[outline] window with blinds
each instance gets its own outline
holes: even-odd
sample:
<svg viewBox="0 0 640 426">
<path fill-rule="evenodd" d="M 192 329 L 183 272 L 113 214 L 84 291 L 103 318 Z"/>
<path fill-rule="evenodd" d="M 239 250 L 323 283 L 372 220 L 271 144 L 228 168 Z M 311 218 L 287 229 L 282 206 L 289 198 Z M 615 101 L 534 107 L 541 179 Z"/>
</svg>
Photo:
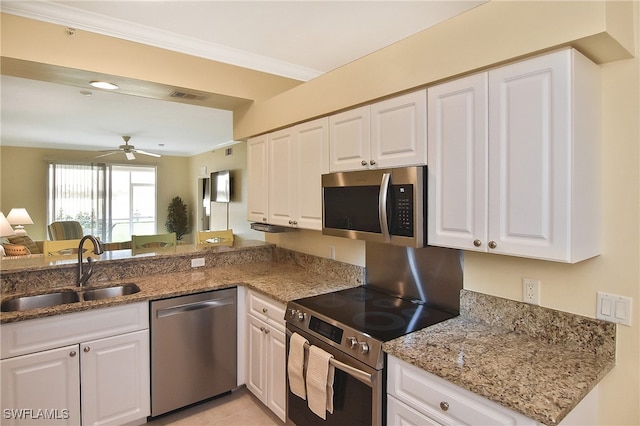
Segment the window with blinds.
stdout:
<svg viewBox="0 0 640 426">
<path fill-rule="evenodd" d="M 96 164 L 67 164 L 53 163 L 49 165 L 48 200 L 47 210 L 48 223 L 64 220 L 75 220 L 81 223 L 84 233 L 94 235 L 106 242 L 118 242 L 131 240 L 131 234 L 156 234 L 156 167 L 140 166 Z"/>
</svg>

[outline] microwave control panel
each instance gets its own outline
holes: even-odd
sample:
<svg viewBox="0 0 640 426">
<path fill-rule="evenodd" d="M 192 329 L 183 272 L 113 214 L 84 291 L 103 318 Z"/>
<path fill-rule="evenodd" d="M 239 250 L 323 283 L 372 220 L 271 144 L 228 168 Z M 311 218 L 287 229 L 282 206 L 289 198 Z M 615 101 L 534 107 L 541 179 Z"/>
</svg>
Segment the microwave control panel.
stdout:
<svg viewBox="0 0 640 426">
<path fill-rule="evenodd" d="M 413 185 L 406 184 L 408 185 L 391 185 L 393 204 L 393 213 L 391 222 L 391 235 L 413 237 L 413 227 L 414 223 L 413 212 L 414 207 L 413 192 Z"/>
</svg>

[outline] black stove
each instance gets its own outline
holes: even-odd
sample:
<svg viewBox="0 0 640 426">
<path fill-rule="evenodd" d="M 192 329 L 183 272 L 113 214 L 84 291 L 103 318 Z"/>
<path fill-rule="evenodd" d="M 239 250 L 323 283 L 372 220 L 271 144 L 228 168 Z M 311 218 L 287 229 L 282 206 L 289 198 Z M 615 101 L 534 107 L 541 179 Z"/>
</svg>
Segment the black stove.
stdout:
<svg viewBox="0 0 640 426">
<path fill-rule="evenodd" d="M 323 340 L 338 349 L 375 368 L 383 369 L 382 343 L 451 318 L 457 315 L 427 305 L 394 296 L 374 287 L 368 285 L 301 299 L 289 303 L 287 307 L 286 320 L 292 325 Z"/>
</svg>

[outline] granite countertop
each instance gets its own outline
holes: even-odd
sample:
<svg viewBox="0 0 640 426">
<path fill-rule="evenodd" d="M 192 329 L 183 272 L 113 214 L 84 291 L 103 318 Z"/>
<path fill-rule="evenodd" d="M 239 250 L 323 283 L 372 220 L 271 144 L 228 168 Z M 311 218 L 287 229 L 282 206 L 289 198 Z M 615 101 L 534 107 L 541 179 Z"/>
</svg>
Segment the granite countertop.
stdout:
<svg viewBox="0 0 640 426">
<path fill-rule="evenodd" d="M 615 325 L 599 321 L 501 299 L 496 303 L 521 312 L 501 314 L 490 296 L 476 294 L 463 290 L 462 303 L 467 297 L 477 300 L 461 307 L 461 316 L 385 343 L 382 348 L 389 354 L 544 424 L 556 425 L 582 400 L 615 364 Z M 479 315 L 472 309 L 477 302 L 482 303 L 484 312 Z M 500 323 L 496 321 L 499 316 L 506 322 Z M 519 320 L 519 326 L 511 326 Z"/>
</svg>

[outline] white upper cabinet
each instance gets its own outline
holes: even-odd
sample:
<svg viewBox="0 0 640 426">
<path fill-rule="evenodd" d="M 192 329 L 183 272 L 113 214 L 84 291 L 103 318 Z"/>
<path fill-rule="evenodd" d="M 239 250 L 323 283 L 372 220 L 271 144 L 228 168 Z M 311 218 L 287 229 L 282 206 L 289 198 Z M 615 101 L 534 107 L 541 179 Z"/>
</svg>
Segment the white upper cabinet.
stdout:
<svg viewBox="0 0 640 426">
<path fill-rule="evenodd" d="M 248 220 L 256 222 L 260 222 L 267 223 L 269 215 L 268 206 L 269 172 L 268 139 L 268 135 L 262 135 L 248 140 L 247 147 L 248 183 Z"/>
<path fill-rule="evenodd" d="M 426 94 L 424 89 L 373 104 L 330 116 L 330 172 L 376 168 L 386 168 L 426 164 L 427 155 L 426 132 Z"/>
<path fill-rule="evenodd" d="M 599 196 L 600 80 L 598 67 L 573 49 L 567 49 L 495 69 L 488 72 L 430 88 L 429 92 L 429 244 L 573 263 L 599 255 Z"/>
<path fill-rule="evenodd" d="M 370 105 L 346 111 L 329 117 L 330 135 L 330 172 L 364 169 L 368 167 L 371 159 L 370 134 Z"/>
<path fill-rule="evenodd" d="M 428 89 L 428 154 L 429 160 L 428 175 L 428 241 L 430 245 L 461 248 L 472 250 L 481 250 L 474 246 L 474 240 L 486 241 L 487 225 L 487 157 L 488 151 L 487 128 L 487 74 L 483 73 L 441 84 Z"/>
<path fill-rule="evenodd" d="M 249 193 L 248 210 L 248 220 L 290 227 L 318 230 L 322 230 L 322 198 L 321 175 L 328 172 L 328 118 L 325 117 L 248 140 Z"/>
</svg>

